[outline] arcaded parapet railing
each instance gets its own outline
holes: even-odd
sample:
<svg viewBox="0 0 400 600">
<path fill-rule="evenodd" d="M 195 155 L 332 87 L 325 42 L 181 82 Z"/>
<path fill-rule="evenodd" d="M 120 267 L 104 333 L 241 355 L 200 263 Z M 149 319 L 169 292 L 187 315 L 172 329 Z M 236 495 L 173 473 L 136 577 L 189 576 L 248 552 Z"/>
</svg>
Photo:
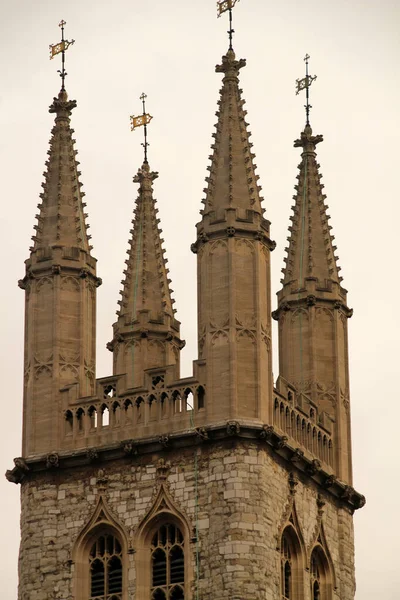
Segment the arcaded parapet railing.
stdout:
<svg viewBox="0 0 400 600">
<path fill-rule="evenodd" d="M 292 403 L 277 396 L 274 402 L 274 426 L 283 432 L 315 457 L 332 468 L 334 467 L 333 448 L 333 443 L 332 436 L 324 429 L 316 423 L 316 413 L 314 409 L 311 409 L 309 417 L 294 407 Z"/>
<path fill-rule="evenodd" d="M 66 448 L 83 446 L 89 443 L 94 446 L 98 443 L 105 443 L 151 435 L 159 435 L 185 429 L 193 428 L 203 424 L 206 406 L 205 387 L 193 380 L 183 380 L 177 385 L 164 386 L 162 380 L 150 390 L 130 391 L 117 395 L 118 378 L 109 378 L 97 380 L 97 397 L 80 399 L 63 412 L 64 445 Z"/>
</svg>

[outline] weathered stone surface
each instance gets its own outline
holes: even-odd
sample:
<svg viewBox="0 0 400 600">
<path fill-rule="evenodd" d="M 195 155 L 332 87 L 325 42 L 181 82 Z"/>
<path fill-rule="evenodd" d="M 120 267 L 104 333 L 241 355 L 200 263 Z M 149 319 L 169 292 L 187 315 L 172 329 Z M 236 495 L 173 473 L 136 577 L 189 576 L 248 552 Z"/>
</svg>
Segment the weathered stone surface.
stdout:
<svg viewBox="0 0 400 600">
<path fill-rule="evenodd" d="M 266 448 L 244 442 L 232 444 L 222 444 L 193 451 L 187 450 L 182 454 L 168 453 L 169 473 L 167 477 L 167 490 L 178 511 L 186 516 L 193 531 L 199 531 L 199 579 L 196 583 L 196 545 L 194 538 L 190 545 L 190 585 L 193 593 L 197 584 L 201 600 L 231 600 L 233 596 L 245 600 L 280 600 L 280 553 L 277 549 L 285 518 L 285 509 L 291 497 L 288 470 L 274 459 Z M 64 592 L 62 598 L 81 598 L 74 595 L 74 545 L 81 531 L 90 519 L 100 496 L 96 469 L 88 467 L 62 474 L 48 474 L 22 484 L 22 539 L 20 559 L 20 600 L 28 593 L 30 600 L 47 600 L 57 587 Z M 161 484 L 157 476 L 158 455 L 133 460 L 119 461 L 103 470 L 109 484 L 101 493 L 110 512 L 125 530 L 127 538 L 135 550 L 135 536 L 142 521 L 151 508 Z M 332 559 L 336 584 L 332 599 L 352 600 L 354 596 L 354 557 L 352 517 L 346 510 L 337 506 L 326 496 L 321 519 L 328 549 Z M 318 534 L 319 516 L 317 503 L 319 490 L 305 479 L 298 482 L 294 498 L 300 533 L 304 539 L 306 551 L 304 559 L 306 565 Z M 127 555 L 128 568 L 127 593 L 131 599 L 139 600 L 136 590 L 137 553 Z M 307 567 L 304 571 L 305 587 L 304 600 L 310 599 Z M 197 471 L 195 467 L 195 451 L 197 455 Z"/>
</svg>

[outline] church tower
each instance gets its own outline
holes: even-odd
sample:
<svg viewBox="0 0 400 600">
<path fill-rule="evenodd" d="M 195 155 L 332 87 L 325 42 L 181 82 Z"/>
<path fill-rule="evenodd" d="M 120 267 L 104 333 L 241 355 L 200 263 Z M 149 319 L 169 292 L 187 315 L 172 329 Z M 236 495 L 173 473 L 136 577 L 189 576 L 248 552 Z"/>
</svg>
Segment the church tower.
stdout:
<svg viewBox="0 0 400 600">
<path fill-rule="evenodd" d="M 26 294 L 25 376 L 23 454 L 7 474 L 8 480 L 21 485 L 21 535 L 18 600 L 355 600 L 353 512 L 366 502 L 351 486 L 351 456 L 348 390 L 347 318 L 351 315 L 339 276 L 314 149 L 322 136 L 313 136 L 309 121 L 295 145 L 303 150 L 282 289 L 278 294 L 279 350 L 280 377 L 274 387 L 272 376 L 270 254 L 274 247 L 263 207 L 238 75 L 246 60 L 236 58 L 232 42 L 232 10 L 236 0 L 218 2 L 219 14 L 230 13 L 229 48 L 216 69 L 222 82 L 204 204 L 193 249 L 198 258 L 198 352 L 191 377 L 179 378 L 179 355 L 183 344 L 175 314 L 153 190 L 158 174 L 150 169 L 147 153 L 147 126 L 152 118 L 146 112 L 132 119 L 133 128 L 144 126 L 144 160 L 133 181 L 139 186 L 116 323 L 108 347 L 113 355 L 113 374 L 94 380 L 95 293 L 98 283 L 85 226 L 82 200 L 69 116 L 76 103 L 68 100 L 64 84 L 64 56 L 70 42 L 64 39 L 51 50 L 62 55 L 62 90 L 49 109 L 56 114 L 35 240 L 22 285 Z M 299 84 L 308 94 L 311 80 L 308 73 Z"/>
</svg>

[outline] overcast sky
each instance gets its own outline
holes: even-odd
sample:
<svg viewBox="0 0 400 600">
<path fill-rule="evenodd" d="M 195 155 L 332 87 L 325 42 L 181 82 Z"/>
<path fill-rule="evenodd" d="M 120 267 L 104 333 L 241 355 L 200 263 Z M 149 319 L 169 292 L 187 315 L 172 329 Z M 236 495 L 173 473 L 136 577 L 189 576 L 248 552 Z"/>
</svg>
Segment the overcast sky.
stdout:
<svg viewBox="0 0 400 600">
<path fill-rule="evenodd" d="M 13 458 L 21 454 L 21 437 L 24 295 L 16 283 L 23 275 L 34 224 L 53 118 L 46 110 L 59 89 L 56 60 L 49 61 L 48 45 L 60 39 L 59 20 L 67 20 L 66 37 L 77 40 L 67 55 L 67 91 L 79 104 L 72 117 L 99 275 L 104 283 L 98 291 L 98 377 L 111 374 L 111 355 L 104 346 L 111 338 L 137 186 L 131 180 L 142 160 L 141 132 L 129 133 L 129 114 L 141 112 L 139 96 L 145 90 L 151 115 L 149 163 L 160 175 L 155 187 L 182 336 L 188 342 L 183 354 L 183 376 L 191 375 L 191 361 L 196 358 L 196 258 L 190 251 L 200 210 L 221 79 L 213 68 L 227 48 L 226 19 L 216 19 L 215 0 L 115 0 L 101 3 L 93 0 L 22 0 L 5 3 L 0 1 L 0 118 L 2 307 L 0 351 L 3 387 L 0 451 L 0 473 L 13 466 Z M 398 454 L 399 392 L 399 278 L 395 265 L 399 216 L 399 120 L 400 6 L 398 0 L 280 0 L 241 0 L 235 10 L 235 49 L 238 58 L 247 58 L 247 67 L 241 71 L 241 80 L 267 213 L 278 248 L 273 254 L 272 289 L 278 290 L 300 152 L 292 146 L 304 124 L 303 98 L 295 97 L 295 79 L 304 76 L 303 55 L 310 53 L 310 73 L 319 75 L 311 90 L 313 131 L 326 139 L 317 149 L 339 260 L 354 316 L 350 321 L 350 361 L 355 488 L 367 497 L 367 506 L 355 515 L 356 536 L 357 600 L 398 600 L 400 585 L 398 562 L 398 501 L 400 491 Z M 0 479 L 0 577 L 3 600 L 16 599 L 19 530 L 19 487 Z M 275 338 L 275 379 L 277 372 L 277 346 Z"/>
</svg>

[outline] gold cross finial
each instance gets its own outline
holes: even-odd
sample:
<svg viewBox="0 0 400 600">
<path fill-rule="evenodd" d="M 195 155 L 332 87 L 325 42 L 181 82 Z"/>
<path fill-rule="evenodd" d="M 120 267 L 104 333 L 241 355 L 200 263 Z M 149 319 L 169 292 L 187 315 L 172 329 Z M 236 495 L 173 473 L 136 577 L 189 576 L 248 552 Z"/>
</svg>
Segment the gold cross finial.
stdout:
<svg viewBox="0 0 400 600">
<path fill-rule="evenodd" d="M 136 116 L 130 116 L 131 122 L 131 132 L 138 127 L 144 126 L 144 143 L 141 144 L 144 148 L 144 162 L 146 163 L 148 162 L 147 157 L 147 149 L 149 145 L 147 141 L 147 126 L 153 118 L 149 113 L 146 113 L 145 101 L 147 97 L 146 93 L 141 93 L 140 99 L 142 102 L 142 107 L 143 111 L 142 115 Z"/>
<path fill-rule="evenodd" d="M 306 74 L 305 78 L 296 80 L 296 95 L 298 95 L 301 91 L 306 90 L 306 103 L 305 107 L 306 111 L 306 125 L 309 125 L 309 114 L 312 107 L 309 103 L 309 89 L 313 81 L 317 80 L 317 76 L 310 76 L 308 70 L 308 62 L 310 57 L 307 53 L 304 59 L 306 66 Z"/>
<path fill-rule="evenodd" d="M 62 68 L 58 72 L 62 80 L 62 85 L 61 90 L 65 92 L 65 78 L 67 74 L 65 70 L 65 52 L 69 46 L 75 43 L 75 40 L 68 41 L 64 37 L 64 27 L 67 23 L 62 19 L 59 24 L 62 34 L 61 41 L 56 44 L 49 46 L 50 50 L 50 60 L 60 53 L 62 54 Z"/>
<path fill-rule="evenodd" d="M 218 19 L 223 13 L 229 11 L 229 21 L 230 27 L 228 31 L 229 39 L 229 49 L 232 50 L 232 42 L 234 30 L 232 24 L 232 10 L 236 3 L 240 0 L 219 0 L 217 3 L 217 15 Z"/>
</svg>

